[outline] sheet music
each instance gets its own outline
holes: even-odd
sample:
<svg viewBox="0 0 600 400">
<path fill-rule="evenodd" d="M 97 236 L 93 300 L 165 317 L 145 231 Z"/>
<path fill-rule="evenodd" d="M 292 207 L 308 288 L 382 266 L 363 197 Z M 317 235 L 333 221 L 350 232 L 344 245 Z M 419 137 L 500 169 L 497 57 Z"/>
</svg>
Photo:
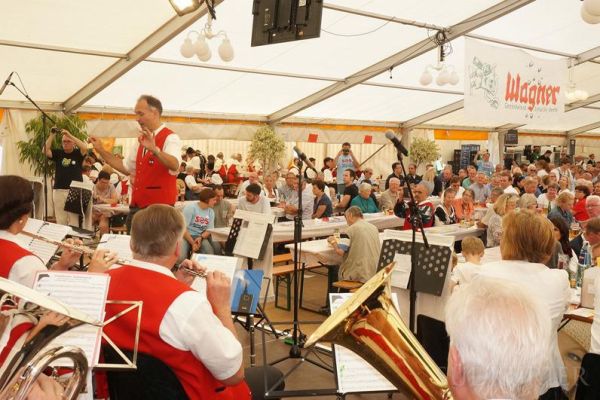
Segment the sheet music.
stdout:
<svg viewBox="0 0 600 400">
<path fill-rule="evenodd" d="M 24 231 L 30 233 L 38 235 L 57 241 L 62 241 L 69 232 L 71 227 L 52 223 L 50 223 L 37 219 L 29 218 L 24 228 Z M 58 249 L 57 245 L 52 244 L 36 239 L 30 237 L 21 233 L 18 236 L 22 242 L 27 244 L 26 248 L 41 259 L 46 264 L 49 262 Z"/>
<path fill-rule="evenodd" d="M 254 221 L 250 221 L 246 227 L 242 227 L 236 242 L 233 252 L 234 254 L 244 256 L 249 258 L 258 259 L 260 254 L 260 251 L 263 245 L 269 224 L 264 222 Z"/>
<path fill-rule="evenodd" d="M 110 276 L 106 274 L 100 274 L 80 272 L 56 271 L 38 272 L 34 285 L 35 289 L 61 301 L 70 306 L 78 309 L 99 321 L 103 321 Z M 90 366 L 96 365 L 98 361 L 102 328 L 85 324 L 67 332 L 52 341 L 48 346 L 69 345 L 81 348 L 85 353 Z"/>
<path fill-rule="evenodd" d="M 192 259 L 198 262 L 207 268 L 207 271 L 219 271 L 225 274 L 233 282 L 236 271 L 240 269 L 243 261 L 240 257 L 235 257 L 221 256 L 204 254 L 193 254 Z M 203 278 L 196 277 L 191 286 L 195 290 L 204 294 L 206 293 L 206 280 Z M 233 297 L 233 290 L 231 294 Z"/>
<path fill-rule="evenodd" d="M 336 370 L 338 389 L 338 393 L 349 393 L 383 391 L 396 391 L 397 389 L 371 365 L 352 351 L 339 345 L 334 345 L 334 352 L 336 363 Z M 352 296 L 352 293 L 329 293 L 330 300 L 331 312 L 333 313 L 342 306 L 345 301 Z"/>
<path fill-rule="evenodd" d="M 134 259 L 130 247 L 130 235 L 108 234 L 103 234 L 97 248 L 98 249 L 104 249 L 109 250 L 116 253 L 120 259 L 124 259 L 129 260 Z"/>
</svg>

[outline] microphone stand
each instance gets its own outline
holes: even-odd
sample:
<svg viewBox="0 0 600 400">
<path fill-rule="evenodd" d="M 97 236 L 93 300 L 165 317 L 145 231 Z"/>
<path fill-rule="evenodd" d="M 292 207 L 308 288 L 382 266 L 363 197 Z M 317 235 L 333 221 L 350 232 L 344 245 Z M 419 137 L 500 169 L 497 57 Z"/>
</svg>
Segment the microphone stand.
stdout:
<svg viewBox="0 0 600 400">
<path fill-rule="evenodd" d="M 7 83 L 14 87 L 42 114 L 42 130 L 44 147 L 45 149 L 47 131 L 46 126 L 46 120 L 50 120 L 54 126 L 57 122 L 45 112 L 39 106 L 31 97 L 12 82 Z M 44 161 L 43 173 L 44 173 L 43 185 L 44 201 L 44 216 L 43 220 L 47 222 L 48 220 L 48 191 L 47 186 L 48 166 L 48 162 L 46 158 Z M 46 157 L 45 153 L 43 157 Z"/>
<path fill-rule="evenodd" d="M 398 149 L 397 154 L 397 158 L 401 165 L 403 178 L 407 185 L 410 199 L 409 203 L 410 221 L 412 230 L 411 253 L 411 271 L 409 277 L 409 329 L 415 334 L 415 314 L 416 300 L 415 277 L 415 273 L 418 266 L 416 240 L 417 229 L 420 229 L 424 246 L 428 249 L 429 245 L 423 228 L 423 220 L 419 210 L 418 204 L 416 204 L 411 186 L 408 179 L 408 175 L 404 166 L 402 153 Z"/>
</svg>

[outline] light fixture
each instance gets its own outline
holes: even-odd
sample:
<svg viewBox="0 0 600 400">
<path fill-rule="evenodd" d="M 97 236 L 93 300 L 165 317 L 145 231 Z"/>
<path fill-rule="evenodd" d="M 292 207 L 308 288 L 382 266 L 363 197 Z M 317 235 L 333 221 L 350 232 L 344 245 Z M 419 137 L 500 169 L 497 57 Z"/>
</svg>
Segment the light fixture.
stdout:
<svg viewBox="0 0 600 400">
<path fill-rule="evenodd" d="M 575 83 L 574 74 L 575 66 L 574 59 L 570 59 L 569 76 L 569 82 L 567 90 L 565 92 L 565 97 L 568 103 L 572 103 L 578 101 L 582 101 L 586 100 L 589 96 L 588 92 L 582 89 L 578 89 Z"/>
<path fill-rule="evenodd" d="M 179 16 L 183 16 L 196 10 L 200 7 L 202 1 L 198 0 L 169 0 L 171 5 Z"/>
<path fill-rule="evenodd" d="M 200 61 L 206 62 L 211 58 L 212 54 L 211 50 L 207 41 L 216 37 L 223 37 L 222 41 L 218 48 L 218 52 L 221 59 L 226 62 L 231 61 L 234 57 L 234 50 L 229 39 L 228 38 L 226 32 L 222 30 L 213 34 L 212 27 L 213 18 L 210 14 L 204 28 L 200 32 L 194 31 L 190 31 L 184 41 L 180 48 L 181 55 L 186 58 L 190 58 L 196 55 Z M 196 41 L 192 43 L 191 34 L 196 33 Z"/>
<path fill-rule="evenodd" d="M 587 23 L 592 24 L 596 24 L 600 23 L 600 0 L 584 0 L 581 7 L 581 16 L 583 20 Z"/>
<path fill-rule="evenodd" d="M 447 84 L 456 85 L 459 81 L 459 76 L 454 67 L 446 63 L 445 60 L 446 55 L 450 54 L 452 50 L 449 42 L 447 42 L 446 33 L 443 31 L 438 31 L 434 39 L 438 46 L 439 51 L 438 56 L 438 63 L 435 65 L 427 65 L 421 76 L 419 81 L 421 85 L 426 86 L 430 84 L 433 80 L 433 71 L 438 72 L 435 81 L 438 86 L 443 86 Z"/>
</svg>

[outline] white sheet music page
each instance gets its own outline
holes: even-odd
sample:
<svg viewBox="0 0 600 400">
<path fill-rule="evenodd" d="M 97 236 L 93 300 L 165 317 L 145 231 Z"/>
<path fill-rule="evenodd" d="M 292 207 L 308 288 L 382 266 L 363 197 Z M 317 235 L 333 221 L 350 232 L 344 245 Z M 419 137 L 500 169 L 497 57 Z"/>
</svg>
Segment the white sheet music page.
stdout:
<svg viewBox="0 0 600 400">
<path fill-rule="evenodd" d="M 251 258 L 258 259 L 267 231 L 269 223 L 249 221 L 246 227 L 242 226 L 233 251 L 234 254 Z"/>
<path fill-rule="evenodd" d="M 130 247 L 130 235 L 108 234 L 103 234 L 97 248 L 100 249 L 104 249 L 109 250 L 116 253 L 120 259 L 132 260 L 133 256 Z"/>
<path fill-rule="evenodd" d="M 339 393 L 352 393 L 382 391 L 397 391 L 396 387 L 393 385 L 372 366 L 362 358 L 352 351 L 339 345 L 334 345 L 334 352 L 336 364 L 336 370 L 338 389 Z M 352 296 L 352 293 L 329 293 L 332 314 L 342 306 L 345 301 Z"/>
<path fill-rule="evenodd" d="M 207 271 L 219 271 L 225 274 L 230 280 L 232 283 L 235 272 L 241 268 L 243 260 L 238 257 L 220 256 L 216 255 L 198 254 L 193 254 L 192 259 L 206 267 Z M 206 293 L 206 279 L 196 277 L 191 286 L 192 288 L 201 293 Z"/>
<path fill-rule="evenodd" d="M 52 223 L 50 223 L 37 219 L 29 218 L 24 228 L 24 231 L 30 233 L 42 236 L 49 239 L 57 241 L 62 241 L 69 232 L 71 227 Z M 36 239 L 20 233 L 18 236 L 23 243 L 27 243 L 27 249 L 40 258 L 46 265 L 58 249 L 57 245 L 52 244 Z"/>
<path fill-rule="evenodd" d="M 62 271 L 38 272 L 33 288 L 87 314 L 98 321 L 103 321 L 106 301 L 110 278 L 108 274 Z M 98 361 L 101 339 L 101 327 L 84 324 L 65 333 L 51 342 L 48 346 L 69 345 L 81 348 L 85 353 L 90 366 L 96 365 Z"/>
</svg>

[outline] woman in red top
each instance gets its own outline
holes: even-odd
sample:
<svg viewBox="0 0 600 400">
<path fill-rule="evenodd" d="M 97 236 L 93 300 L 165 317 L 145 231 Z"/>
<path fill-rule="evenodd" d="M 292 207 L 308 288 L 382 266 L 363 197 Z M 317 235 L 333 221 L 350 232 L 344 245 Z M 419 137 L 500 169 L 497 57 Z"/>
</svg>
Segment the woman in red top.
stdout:
<svg viewBox="0 0 600 400">
<path fill-rule="evenodd" d="M 573 207 L 573 211 L 574 218 L 578 221 L 585 221 L 590 218 L 587 212 L 586 208 L 586 204 L 587 198 L 590 194 L 590 189 L 586 186 L 582 185 L 578 185 L 575 189 L 575 202 Z"/>
</svg>

